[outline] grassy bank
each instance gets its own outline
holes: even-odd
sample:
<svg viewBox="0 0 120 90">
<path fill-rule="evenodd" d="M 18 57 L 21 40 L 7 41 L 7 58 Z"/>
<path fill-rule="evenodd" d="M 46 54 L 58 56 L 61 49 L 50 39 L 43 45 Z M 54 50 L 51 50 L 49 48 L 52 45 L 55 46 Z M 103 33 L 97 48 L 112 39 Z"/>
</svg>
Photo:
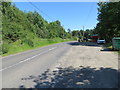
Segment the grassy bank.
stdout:
<svg viewBox="0 0 120 90">
<path fill-rule="evenodd" d="M 106 43 L 105 46 L 106 48 L 111 49 L 112 49 L 112 43 Z"/>
<path fill-rule="evenodd" d="M 56 38 L 52 39 L 39 39 L 37 38 L 28 43 L 27 41 L 27 43 L 23 43 L 19 40 L 13 43 L 9 44 L 3 46 L 2 49 L 3 49 L 5 53 L 0 55 L 5 56 L 17 53 L 29 50 L 41 47 L 53 44 L 62 42 L 71 41 L 73 40 L 67 39 Z"/>
<path fill-rule="evenodd" d="M 105 47 L 108 49 L 112 50 L 112 43 L 109 43 L 105 44 Z M 120 54 L 120 49 L 119 51 L 114 51 L 119 54 Z"/>
<path fill-rule="evenodd" d="M 118 51 L 119 56 L 120 55 L 120 51 Z"/>
</svg>

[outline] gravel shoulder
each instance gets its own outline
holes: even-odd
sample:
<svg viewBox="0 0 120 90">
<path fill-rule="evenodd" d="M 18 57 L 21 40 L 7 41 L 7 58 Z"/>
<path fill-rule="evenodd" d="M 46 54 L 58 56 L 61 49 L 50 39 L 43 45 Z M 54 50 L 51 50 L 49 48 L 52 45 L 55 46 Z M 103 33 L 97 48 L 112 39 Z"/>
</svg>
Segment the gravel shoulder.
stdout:
<svg viewBox="0 0 120 90">
<path fill-rule="evenodd" d="M 76 46 L 72 46 L 68 53 L 67 53 L 60 59 L 58 63 L 59 65 L 60 66 L 56 65 L 56 66 L 65 67 L 63 68 L 71 66 L 75 68 L 80 66 L 84 66 L 85 67 L 89 66 L 93 68 L 102 68 L 100 67 L 107 68 L 112 68 L 118 70 L 118 54 L 114 52 L 110 51 L 104 51 L 104 48 L 101 46 L 90 46 L 74 45 Z"/>
<path fill-rule="evenodd" d="M 118 88 L 118 54 L 111 51 L 107 51 L 103 49 L 103 46 L 99 46 L 93 43 L 80 43 L 74 42 L 76 43 L 71 44 L 72 46 L 70 50 L 61 58 L 59 60 L 56 64 L 40 76 L 40 78 L 35 80 L 37 83 L 35 87 L 38 88 L 44 87 L 45 88 L 50 87 L 57 88 L 55 87 L 64 88 Z"/>
<path fill-rule="evenodd" d="M 76 88 L 118 88 L 118 74 L 120 74 L 118 71 L 118 54 L 114 52 L 106 50 L 100 45 L 98 46 L 97 44 L 93 43 L 89 43 L 85 42 L 85 43 L 71 42 L 73 43 L 68 43 L 68 44 L 73 46 L 68 50 L 68 52 L 61 57 L 55 64 L 48 69 L 42 74 L 33 78 L 34 77 L 30 77 L 27 79 L 30 79 L 34 81 L 36 83 L 34 87 L 37 88 Z"/>
</svg>

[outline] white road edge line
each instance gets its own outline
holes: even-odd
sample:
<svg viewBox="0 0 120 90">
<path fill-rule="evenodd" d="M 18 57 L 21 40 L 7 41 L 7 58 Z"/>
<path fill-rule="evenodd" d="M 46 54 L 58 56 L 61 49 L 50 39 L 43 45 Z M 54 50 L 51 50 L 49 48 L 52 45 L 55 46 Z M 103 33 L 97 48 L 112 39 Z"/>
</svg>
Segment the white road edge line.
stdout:
<svg viewBox="0 0 120 90">
<path fill-rule="evenodd" d="M 54 47 L 49 49 L 48 50 L 38 54 L 26 59 L 21 61 L 17 63 L 7 67 L 2 69 L 0 69 L 0 72 L 7 69 L 15 66 L 22 63 L 32 59 L 38 56 L 48 52 L 57 48 L 58 47 Z"/>
</svg>

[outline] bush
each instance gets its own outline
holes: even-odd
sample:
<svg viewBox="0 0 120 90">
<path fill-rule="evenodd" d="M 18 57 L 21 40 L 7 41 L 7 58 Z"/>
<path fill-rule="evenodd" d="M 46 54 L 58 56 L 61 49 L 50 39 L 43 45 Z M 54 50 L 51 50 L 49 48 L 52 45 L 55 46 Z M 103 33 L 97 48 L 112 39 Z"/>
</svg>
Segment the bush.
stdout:
<svg viewBox="0 0 120 90">
<path fill-rule="evenodd" d="M 2 52 L 1 53 L 3 54 L 8 53 L 9 47 L 8 49 L 8 45 L 9 44 L 3 43 L 1 49 L 2 47 Z"/>
<path fill-rule="evenodd" d="M 33 41 L 29 39 L 25 39 L 24 41 L 23 39 L 23 43 L 25 43 L 29 45 L 30 47 L 34 47 L 34 45 Z"/>
</svg>

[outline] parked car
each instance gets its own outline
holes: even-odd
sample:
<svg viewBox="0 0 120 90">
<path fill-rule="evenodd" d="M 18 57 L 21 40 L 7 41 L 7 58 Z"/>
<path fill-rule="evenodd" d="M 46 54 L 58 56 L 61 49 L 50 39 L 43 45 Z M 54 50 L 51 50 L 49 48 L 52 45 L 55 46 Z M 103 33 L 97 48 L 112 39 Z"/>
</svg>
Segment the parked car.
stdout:
<svg viewBox="0 0 120 90">
<path fill-rule="evenodd" d="M 105 39 L 98 39 L 97 42 L 97 44 L 105 44 L 106 43 Z"/>
</svg>

